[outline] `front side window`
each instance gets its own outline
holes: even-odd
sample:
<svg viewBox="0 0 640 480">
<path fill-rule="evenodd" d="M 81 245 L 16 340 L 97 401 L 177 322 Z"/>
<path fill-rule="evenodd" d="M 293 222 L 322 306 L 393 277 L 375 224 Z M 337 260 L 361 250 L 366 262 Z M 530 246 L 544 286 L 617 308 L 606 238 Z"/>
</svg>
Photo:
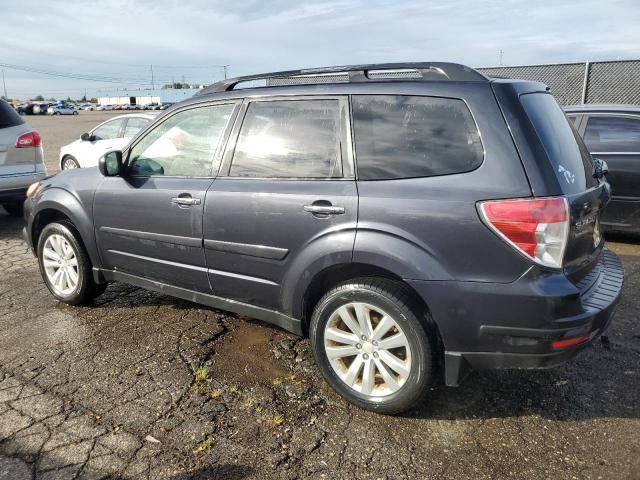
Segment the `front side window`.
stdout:
<svg viewBox="0 0 640 480">
<path fill-rule="evenodd" d="M 104 124 L 95 129 L 92 133 L 94 140 L 108 140 L 118 138 L 122 124 L 122 119 L 115 119 Z"/>
<path fill-rule="evenodd" d="M 353 100 L 353 115 L 358 174 L 359 180 L 376 180 L 425 177 L 466 172 L 477 168 L 483 161 L 483 151 L 478 130 L 468 108 L 462 100 L 443 98 L 396 95 L 354 95 Z"/>
<path fill-rule="evenodd" d="M 247 110 L 236 146 L 229 175 L 236 177 L 272 178 L 335 178 L 343 176 L 340 137 L 340 106 L 338 100 L 322 100 L 293 100 L 254 102 L 250 104 Z"/>
<path fill-rule="evenodd" d="M 128 119 L 124 132 L 123 137 L 133 137 L 139 131 L 143 128 L 148 124 L 149 120 L 142 118 L 138 118 L 134 117 Z"/>
<path fill-rule="evenodd" d="M 640 152 L 640 119 L 616 116 L 593 116 L 588 119 L 584 137 L 585 143 L 590 151 L 595 153 L 602 152 Z"/>
<path fill-rule="evenodd" d="M 194 108 L 174 114 L 148 133 L 145 137 L 132 148 L 129 157 L 128 171 L 133 175 L 196 176 L 211 176 L 213 172 L 212 163 L 217 147 L 234 108 L 234 104 L 225 104 Z"/>
</svg>

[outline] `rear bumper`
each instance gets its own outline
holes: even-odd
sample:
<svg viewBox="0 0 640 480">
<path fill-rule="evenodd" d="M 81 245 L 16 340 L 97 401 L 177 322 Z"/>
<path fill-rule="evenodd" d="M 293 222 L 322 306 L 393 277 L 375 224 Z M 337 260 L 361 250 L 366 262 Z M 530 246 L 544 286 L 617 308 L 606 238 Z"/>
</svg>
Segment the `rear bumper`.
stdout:
<svg viewBox="0 0 640 480">
<path fill-rule="evenodd" d="M 24 201 L 28 187 L 32 184 L 46 177 L 46 172 L 35 171 L 34 172 L 6 175 L 0 175 L 0 203 Z"/>
<path fill-rule="evenodd" d="M 529 272 L 512 284 L 480 284 L 472 282 L 447 282 L 447 288 L 431 284 L 440 282 L 411 282 L 428 304 L 437 323 L 445 346 L 445 368 L 447 385 L 457 386 L 470 369 L 543 368 L 555 366 L 569 360 L 607 329 L 610 324 L 623 285 L 623 267 L 617 256 L 612 251 L 604 250 L 596 267 L 577 285 L 572 284 L 562 273 Z M 554 346 L 553 342 L 581 338 L 578 344 L 566 347 Z"/>
</svg>

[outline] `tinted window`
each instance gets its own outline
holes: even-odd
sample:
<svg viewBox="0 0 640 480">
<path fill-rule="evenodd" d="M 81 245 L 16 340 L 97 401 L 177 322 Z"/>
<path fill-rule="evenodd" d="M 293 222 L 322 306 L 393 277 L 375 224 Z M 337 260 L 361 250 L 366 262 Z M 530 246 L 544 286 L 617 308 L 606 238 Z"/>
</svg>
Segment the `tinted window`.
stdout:
<svg viewBox="0 0 640 480">
<path fill-rule="evenodd" d="M 134 175 L 206 176 L 212 175 L 212 163 L 217 146 L 234 108 L 234 104 L 226 104 L 189 109 L 178 113 L 168 118 L 151 131 L 131 149 L 129 168 L 130 172 Z"/>
<path fill-rule="evenodd" d="M 92 132 L 93 136 L 95 140 L 105 140 L 117 138 L 119 137 L 119 134 L 122 123 L 122 119 L 117 119 L 108 122 L 97 128 Z"/>
<path fill-rule="evenodd" d="M 465 103 L 461 100 L 412 96 L 396 96 L 358 95 L 353 97 L 353 111 L 358 178 L 363 180 L 393 179 L 432 176 L 465 172 L 475 169 L 482 163 L 483 153 L 477 128 Z"/>
<path fill-rule="evenodd" d="M 0 99 L 0 128 L 6 128 L 15 126 L 23 124 L 24 122 L 20 116 L 9 103 L 5 101 Z"/>
<path fill-rule="evenodd" d="M 521 101 L 529 117 L 551 163 L 563 191 L 568 194 L 578 193 L 597 185 L 597 181 L 592 177 L 593 169 L 589 153 L 580 137 L 551 94 L 543 93 L 533 93 L 520 96 Z"/>
<path fill-rule="evenodd" d="M 123 137 L 132 137 L 139 131 L 148 124 L 149 120 L 142 118 L 137 118 L 128 118 L 126 126 L 124 132 Z"/>
<path fill-rule="evenodd" d="M 340 139 L 340 109 L 338 100 L 293 100 L 285 101 L 254 102 L 249 105 L 237 143 L 229 176 L 252 177 L 263 178 L 267 177 L 276 178 L 296 177 L 301 178 L 321 178 L 342 177 Z"/>
<path fill-rule="evenodd" d="M 597 116 L 589 118 L 585 132 L 584 140 L 588 148 L 592 152 L 640 152 L 640 119 L 614 116 Z"/>
</svg>

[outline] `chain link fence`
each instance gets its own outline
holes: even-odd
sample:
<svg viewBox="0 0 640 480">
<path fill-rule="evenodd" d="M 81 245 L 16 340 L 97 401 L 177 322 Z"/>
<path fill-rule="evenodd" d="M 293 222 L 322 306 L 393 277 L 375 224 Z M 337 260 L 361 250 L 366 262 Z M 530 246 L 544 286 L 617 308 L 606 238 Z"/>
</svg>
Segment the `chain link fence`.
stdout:
<svg viewBox="0 0 640 480">
<path fill-rule="evenodd" d="M 611 61 L 557 64 L 489 67 L 476 69 L 488 77 L 511 78 L 538 81 L 546 84 L 561 105 L 573 105 L 585 103 L 612 103 L 640 105 L 640 60 L 627 60 L 623 61 Z M 280 85 L 291 85 L 307 83 L 332 83 L 349 82 L 349 77 L 347 73 L 319 75 L 267 79 L 266 84 L 271 86 Z M 378 74 L 385 77 L 412 78 L 416 76 L 415 72 L 400 71 L 393 73 L 385 72 Z"/>
<path fill-rule="evenodd" d="M 571 105 L 585 103 L 601 103 L 640 104 L 640 60 L 627 60 L 623 61 L 614 61 L 537 65 L 478 68 L 481 73 L 491 77 L 515 78 L 542 82 L 548 85 L 556 98 L 561 105 Z"/>
</svg>

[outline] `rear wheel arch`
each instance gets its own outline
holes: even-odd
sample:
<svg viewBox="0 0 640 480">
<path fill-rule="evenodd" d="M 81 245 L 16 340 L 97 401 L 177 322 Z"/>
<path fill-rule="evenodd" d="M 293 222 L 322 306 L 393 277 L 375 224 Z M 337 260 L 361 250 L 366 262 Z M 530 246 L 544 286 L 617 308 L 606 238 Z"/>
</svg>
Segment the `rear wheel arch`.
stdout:
<svg viewBox="0 0 640 480">
<path fill-rule="evenodd" d="M 409 295 L 421 311 L 421 317 L 424 321 L 426 327 L 437 331 L 437 326 L 431 315 L 429 307 L 415 289 L 392 271 L 371 264 L 355 263 L 348 263 L 331 266 L 317 273 L 307 286 L 298 309 L 302 319 L 303 332 L 307 335 L 309 323 L 315 307 L 322 297 L 329 291 L 339 285 L 349 281 L 363 278 L 382 279 L 392 283 Z"/>
</svg>

